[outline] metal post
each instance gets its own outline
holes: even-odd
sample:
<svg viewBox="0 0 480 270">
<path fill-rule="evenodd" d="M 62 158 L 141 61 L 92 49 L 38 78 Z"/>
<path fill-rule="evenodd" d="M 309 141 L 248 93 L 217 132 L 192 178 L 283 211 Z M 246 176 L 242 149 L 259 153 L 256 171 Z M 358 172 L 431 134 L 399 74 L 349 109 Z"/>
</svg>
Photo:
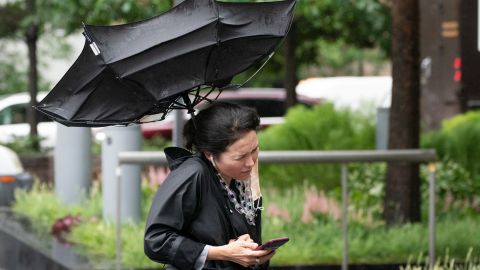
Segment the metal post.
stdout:
<svg viewBox="0 0 480 270">
<path fill-rule="evenodd" d="M 376 149 L 383 149 L 383 150 L 388 148 L 388 142 L 389 120 L 389 108 L 377 108 L 377 116 L 376 137 Z"/>
<path fill-rule="evenodd" d="M 186 121 L 184 117 L 183 110 L 174 110 L 174 127 L 172 133 L 172 141 L 173 145 L 178 147 L 182 147 L 184 146 L 183 139 L 183 125 L 184 127 Z M 173 7 L 177 6 L 178 5 L 184 1 L 185 0 L 173 0 Z"/>
<path fill-rule="evenodd" d="M 142 141 L 140 127 L 139 125 L 130 125 L 132 126 L 120 127 L 113 126 L 105 128 L 106 136 L 102 143 L 102 190 L 103 216 L 104 220 L 114 221 L 116 218 L 116 206 L 117 196 L 122 196 L 121 222 L 128 221 L 138 222 L 141 218 L 141 167 L 138 165 L 125 164 L 122 168 L 122 195 L 116 193 L 118 183 L 116 173 L 116 169 L 118 165 L 118 153 L 121 151 L 136 151 L 140 150 Z"/>
<path fill-rule="evenodd" d="M 342 270 L 348 270 L 348 195 L 347 176 L 348 172 L 347 163 L 342 163 L 341 168 L 341 174 L 342 196 L 342 231 L 343 239 Z"/>
<path fill-rule="evenodd" d="M 122 175 L 121 166 L 122 165 L 118 164 L 115 172 L 116 174 L 117 183 L 116 187 L 117 187 L 116 193 L 117 191 L 116 210 L 116 224 L 115 222 L 116 230 L 116 270 L 120 270 L 121 268 L 121 256 L 122 250 L 121 229 L 121 183 Z"/>
<path fill-rule="evenodd" d="M 185 121 L 182 110 L 175 110 L 174 117 L 174 124 L 175 122 L 174 128 L 172 132 L 172 137 L 173 145 L 179 147 L 183 147 L 183 127 L 185 123 Z"/>
<path fill-rule="evenodd" d="M 435 181 L 436 167 L 435 163 L 429 163 L 428 167 L 429 173 L 429 269 L 434 269 L 436 257 L 435 250 L 436 237 L 435 216 L 435 205 L 436 201 L 435 196 Z"/>
<path fill-rule="evenodd" d="M 90 128 L 76 127 L 68 127 L 56 122 L 57 128 L 57 134 L 56 143 L 54 151 L 54 169 L 55 193 L 62 202 L 68 205 L 79 204 L 88 197 L 90 189 L 91 179 L 91 132 Z"/>
</svg>

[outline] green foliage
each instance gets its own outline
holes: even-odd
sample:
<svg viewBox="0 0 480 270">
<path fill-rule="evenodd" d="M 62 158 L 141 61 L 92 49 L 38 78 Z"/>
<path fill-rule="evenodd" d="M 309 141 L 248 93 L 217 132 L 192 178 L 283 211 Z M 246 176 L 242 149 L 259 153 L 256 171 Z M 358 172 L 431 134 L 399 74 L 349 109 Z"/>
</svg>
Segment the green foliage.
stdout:
<svg viewBox="0 0 480 270">
<path fill-rule="evenodd" d="M 53 224 L 56 219 L 63 217 L 69 214 L 74 215 L 80 215 L 83 217 L 92 217 L 101 215 L 101 194 L 98 186 L 94 186 L 86 200 L 81 205 L 67 206 L 60 201 L 52 189 L 48 186 L 40 184 L 36 181 L 31 191 L 20 190 L 16 190 L 15 195 L 16 200 L 13 207 L 14 210 L 20 212 L 33 218 L 39 222 L 48 225 Z"/>
<path fill-rule="evenodd" d="M 360 48 L 369 48 L 380 47 L 388 54 L 389 50 L 390 30 L 391 20 L 390 13 L 390 9 L 379 0 L 363 0 L 359 1 L 345 0 L 324 0 L 320 1 L 310 0 L 298 1 L 295 17 L 295 22 L 298 36 L 297 41 L 301 49 L 304 54 L 297 56 L 306 61 L 315 61 L 319 46 L 315 42 L 319 40 L 332 41 L 340 40 L 350 45 Z"/>
<path fill-rule="evenodd" d="M 268 239 L 281 236 L 289 236 L 292 240 L 279 250 L 271 263 L 275 265 L 339 264 L 342 257 L 342 241 L 340 221 L 319 212 L 315 213 L 313 220 L 307 223 L 301 221 L 307 204 L 306 191 L 312 188 L 305 184 L 286 190 L 264 189 L 263 238 Z M 69 215 L 80 215 L 82 223 L 74 227 L 67 239 L 79 244 L 78 248 L 99 266 L 112 267 L 115 254 L 115 225 L 101 220 L 101 194 L 98 186 L 93 186 L 91 196 L 80 206 L 67 206 L 61 203 L 49 188 L 37 184 L 30 192 L 20 191 L 16 193 L 17 199 L 14 209 L 31 217 L 39 224 L 51 225 L 57 219 Z M 428 245 L 428 226 L 427 222 L 416 224 L 408 224 L 396 227 L 387 227 L 381 222 L 359 222 L 358 209 L 350 208 L 349 215 L 350 224 L 349 229 L 350 259 L 351 263 L 393 263 L 406 262 L 418 256 L 425 256 Z M 437 256 L 458 260 L 465 260 L 465 254 L 470 254 L 466 262 L 476 262 L 472 258 L 478 257 L 480 231 L 477 225 L 480 220 L 479 216 L 460 216 L 453 213 L 448 213 L 439 217 L 437 221 Z M 147 268 L 159 265 L 150 261 L 143 253 L 143 239 L 144 221 L 137 224 L 123 224 L 122 229 L 122 263 L 124 267 Z M 142 220 L 144 220 L 151 205 L 156 188 L 152 188 L 144 184 L 142 188 Z M 273 206 L 286 211 L 289 218 L 276 217 L 271 210 Z"/>
<path fill-rule="evenodd" d="M 435 163 L 436 171 L 435 179 L 436 181 L 436 204 L 437 214 L 441 216 L 446 215 L 452 216 L 452 211 L 461 216 L 478 215 L 480 196 L 480 186 L 460 164 L 450 160 L 443 160 Z M 386 163 L 365 163 L 363 164 L 351 164 L 348 166 L 349 200 L 351 209 L 362 211 L 366 211 L 375 219 L 382 220 L 384 194 L 386 171 Z M 429 174 L 427 166 L 420 166 L 421 172 L 421 187 L 422 205 L 422 220 L 427 220 L 429 191 Z M 338 200 L 341 200 L 341 188 L 337 187 L 330 194 Z"/>
<path fill-rule="evenodd" d="M 390 35 L 391 23 L 390 8 L 381 0 L 298 0 L 296 6 L 293 24 L 289 34 L 294 36 L 296 47 L 295 56 L 298 66 L 297 75 L 301 78 L 308 76 L 357 75 L 362 75 L 362 63 L 372 63 L 376 65 L 387 59 L 390 53 Z M 247 85 L 253 87 L 282 87 L 284 78 L 285 48 L 283 43 L 270 61 Z M 251 70 L 236 77 L 236 82 L 243 82 L 261 66 L 258 65 Z M 245 0 L 241 2 L 256 2 L 253 0 Z"/>
<path fill-rule="evenodd" d="M 323 64 L 318 66 L 314 73 L 310 72 L 308 67 L 301 70 L 300 77 L 305 77 L 318 76 L 322 77 L 339 76 L 343 76 L 347 75 L 352 76 L 361 76 L 365 75 L 365 67 L 367 64 L 374 67 L 373 74 L 380 74 L 381 70 L 384 65 L 386 57 L 385 53 L 378 49 L 362 49 L 348 44 L 341 40 L 331 41 L 319 40 L 319 50 L 317 54 L 317 62 Z"/>
<path fill-rule="evenodd" d="M 352 208 L 356 210 L 368 209 L 369 213 L 376 219 L 382 219 L 383 207 L 383 200 L 385 188 L 386 164 L 384 163 L 365 163 L 361 164 L 352 164 L 348 166 L 348 178 L 349 202 Z M 339 186 L 333 193 L 338 200 L 341 200 L 341 189 Z"/>
<path fill-rule="evenodd" d="M 436 163 L 436 193 L 443 198 L 449 192 L 454 197 L 462 200 L 472 198 L 480 194 L 480 187 L 478 181 L 474 181 L 469 172 L 459 164 L 451 160 L 445 160 Z M 429 173 L 426 166 L 423 166 L 421 172 L 422 178 L 426 180 Z"/>
<path fill-rule="evenodd" d="M 36 20 L 43 29 L 62 29 L 68 34 L 82 28 L 82 22 L 89 24 L 106 25 L 113 23 L 118 24 L 141 20 L 154 16 L 168 9 L 171 5 L 171 1 L 152 0 L 142 1 L 130 0 L 126 1 L 112 0 L 87 0 L 83 1 L 71 0 L 36 0 L 37 9 Z"/>
<path fill-rule="evenodd" d="M 435 181 L 436 179 L 436 209 L 440 216 L 450 212 L 454 212 L 458 215 L 466 215 L 477 216 L 480 209 L 480 184 L 478 180 L 474 180 L 468 171 L 459 164 L 451 160 L 443 160 L 435 164 L 436 168 Z M 425 165 L 421 170 L 422 186 L 421 184 L 422 194 L 422 201 L 427 202 L 428 200 L 428 181 L 429 173 L 427 168 Z M 422 218 L 426 219 L 427 217 L 426 213 L 427 205 L 425 202 L 422 208 L 424 208 Z"/>
<path fill-rule="evenodd" d="M 25 71 L 21 71 L 16 64 L 11 63 L 0 60 L 0 78 L 4 78 L 6 80 L 0 79 L 0 95 L 11 94 L 23 91 L 27 88 L 26 79 L 26 75 Z"/>
<path fill-rule="evenodd" d="M 466 169 L 477 182 L 480 180 L 480 163 L 477 161 L 480 160 L 480 144 L 478 143 L 480 140 L 480 113 L 476 111 L 471 111 L 443 121 L 441 130 L 428 133 L 422 137 L 422 147 L 427 148 L 435 148 L 440 158 L 454 161 Z"/>
<path fill-rule="evenodd" d="M 264 239 L 282 236 L 290 236 L 291 240 L 288 244 L 278 250 L 273 260 L 273 265 L 337 264 L 341 261 L 342 247 L 341 227 L 338 221 L 326 218 L 319 213 L 313 223 L 301 223 L 302 210 L 306 207 L 300 203 L 305 201 L 303 187 L 296 187 L 291 189 L 283 191 L 268 190 L 265 194 L 266 212 L 263 219 Z M 388 227 L 378 221 L 371 223 L 358 222 L 358 209 L 350 208 L 349 242 L 350 248 L 349 258 L 352 263 L 399 263 L 408 261 L 412 256 L 424 255 L 428 249 L 428 222 L 417 224 L 408 224 L 396 227 Z M 476 224 L 479 220 L 478 215 L 473 217 L 452 215 L 446 214 L 437 223 L 437 254 L 441 257 L 450 251 L 450 257 L 462 261 L 472 247 L 478 253 L 480 245 L 474 238 L 480 236 L 476 230 Z M 276 204 L 279 208 L 287 209 L 291 217 L 290 221 L 275 217 L 268 216 L 270 204 Z M 457 233 L 463 235 L 457 237 Z M 466 231 L 461 233 L 462 228 Z"/>
<path fill-rule="evenodd" d="M 160 136 L 154 136 L 154 137 L 147 139 L 146 138 L 143 142 L 143 150 L 146 151 L 163 151 L 163 149 L 167 147 L 172 146 L 172 142 Z"/>
<path fill-rule="evenodd" d="M 25 12 L 22 8 L 21 4 L 18 0 L 14 2 L 8 2 L 0 5 L 0 38 L 5 37 L 12 36 L 18 29 L 21 18 L 25 16 Z"/>
<path fill-rule="evenodd" d="M 288 111 L 284 124 L 270 127 L 259 134 L 259 139 L 262 150 L 325 150 L 370 149 L 374 148 L 374 136 L 375 132 L 371 117 L 358 113 L 353 113 L 346 109 L 336 110 L 332 104 L 326 103 L 312 108 L 307 108 L 303 106 L 298 106 Z M 264 183 L 282 187 L 291 186 L 306 181 L 327 190 L 338 186 L 340 168 L 336 165 L 316 165 L 301 164 L 297 165 L 261 165 L 261 176 Z"/>
<path fill-rule="evenodd" d="M 43 148 L 38 150 L 35 146 L 40 144 L 40 142 L 45 138 L 43 138 L 39 136 L 23 136 L 21 137 L 16 137 L 13 141 L 8 143 L 4 143 L 5 146 L 11 149 L 15 152 L 19 154 L 32 154 L 48 152 L 50 149 Z"/>
</svg>

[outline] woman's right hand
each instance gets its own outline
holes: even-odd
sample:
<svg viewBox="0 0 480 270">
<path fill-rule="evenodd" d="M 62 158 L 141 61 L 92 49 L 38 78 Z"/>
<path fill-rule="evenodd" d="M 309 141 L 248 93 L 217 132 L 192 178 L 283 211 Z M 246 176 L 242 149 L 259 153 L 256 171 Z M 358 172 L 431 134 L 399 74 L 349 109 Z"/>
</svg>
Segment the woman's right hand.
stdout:
<svg viewBox="0 0 480 270">
<path fill-rule="evenodd" d="M 212 260 L 226 260 L 234 262 L 241 265 L 245 267 L 262 264 L 269 260 L 273 256 L 275 252 L 270 251 L 266 250 L 255 250 L 259 245 L 253 241 L 248 234 L 245 234 L 236 239 L 230 240 L 229 244 L 223 246 L 215 247 L 210 247 L 209 252 L 207 259 Z"/>
</svg>

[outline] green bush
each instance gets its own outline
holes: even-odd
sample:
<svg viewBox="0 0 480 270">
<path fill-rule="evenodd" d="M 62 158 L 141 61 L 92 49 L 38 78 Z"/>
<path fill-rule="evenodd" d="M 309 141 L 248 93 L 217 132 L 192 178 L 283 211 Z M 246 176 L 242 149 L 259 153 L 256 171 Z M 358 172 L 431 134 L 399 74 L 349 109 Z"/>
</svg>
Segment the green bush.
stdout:
<svg viewBox="0 0 480 270">
<path fill-rule="evenodd" d="M 480 192 L 479 183 L 474 181 L 468 172 L 459 164 L 450 160 L 443 160 L 435 163 L 436 169 L 436 204 L 437 214 L 441 216 L 446 214 L 452 216 L 452 211 L 457 215 L 477 215 L 480 208 Z M 380 220 L 382 218 L 385 181 L 387 167 L 385 163 L 353 163 L 348 166 L 348 175 L 349 203 L 351 208 L 357 210 L 368 209 L 369 213 L 376 219 Z M 422 216 L 423 220 L 427 220 L 428 216 L 428 202 L 429 174 L 427 164 L 420 167 L 422 206 Z M 338 200 L 341 200 L 341 187 L 337 187 L 328 193 Z"/>
<path fill-rule="evenodd" d="M 303 106 L 297 106 L 289 110 L 286 116 L 284 124 L 271 127 L 260 133 L 259 138 L 261 150 L 325 150 L 370 149 L 374 148 L 375 138 L 375 130 L 372 118 L 367 115 L 353 112 L 346 109 L 336 110 L 330 102 L 311 108 L 307 108 Z M 336 165 L 318 165 L 297 164 L 293 165 L 261 165 L 260 171 L 263 182 L 268 185 L 279 187 L 287 187 L 307 181 L 323 189 L 331 189 L 339 185 L 340 168 Z"/>
<path fill-rule="evenodd" d="M 440 198 L 439 206 L 443 208 L 453 207 L 475 214 L 479 212 L 480 190 L 480 149 L 480 112 L 476 111 L 471 111 L 443 121 L 441 129 L 427 133 L 422 136 L 422 147 L 427 148 L 435 148 L 439 157 L 442 162 L 438 165 L 437 180 L 437 193 Z M 422 174 L 426 175 L 425 170 Z M 458 207 L 459 203 L 463 205 Z"/>
<path fill-rule="evenodd" d="M 443 121 L 442 126 L 440 130 L 427 133 L 422 136 L 422 147 L 427 148 L 435 148 L 440 158 L 454 161 L 466 169 L 474 179 L 480 180 L 480 163 L 478 162 L 480 159 L 480 144 L 478 143 L 480 140 L 480 113 L 476 111 L 471 111 Z"/>
</svg>

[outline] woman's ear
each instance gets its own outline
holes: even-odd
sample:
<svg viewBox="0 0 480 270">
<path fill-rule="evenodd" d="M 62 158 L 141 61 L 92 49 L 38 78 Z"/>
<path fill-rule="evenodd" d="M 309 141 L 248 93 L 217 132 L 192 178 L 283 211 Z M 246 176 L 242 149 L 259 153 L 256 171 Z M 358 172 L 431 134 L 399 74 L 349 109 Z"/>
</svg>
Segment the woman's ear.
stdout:
<svg viewBox="0 0 480 270">
<path fill-rule="evenodd" d="M 213 154 L 211 152 L 205 151 L 204 153 L 205 157 L 213 163 L 214 162 L 213 159 Z"/>
</svg>

